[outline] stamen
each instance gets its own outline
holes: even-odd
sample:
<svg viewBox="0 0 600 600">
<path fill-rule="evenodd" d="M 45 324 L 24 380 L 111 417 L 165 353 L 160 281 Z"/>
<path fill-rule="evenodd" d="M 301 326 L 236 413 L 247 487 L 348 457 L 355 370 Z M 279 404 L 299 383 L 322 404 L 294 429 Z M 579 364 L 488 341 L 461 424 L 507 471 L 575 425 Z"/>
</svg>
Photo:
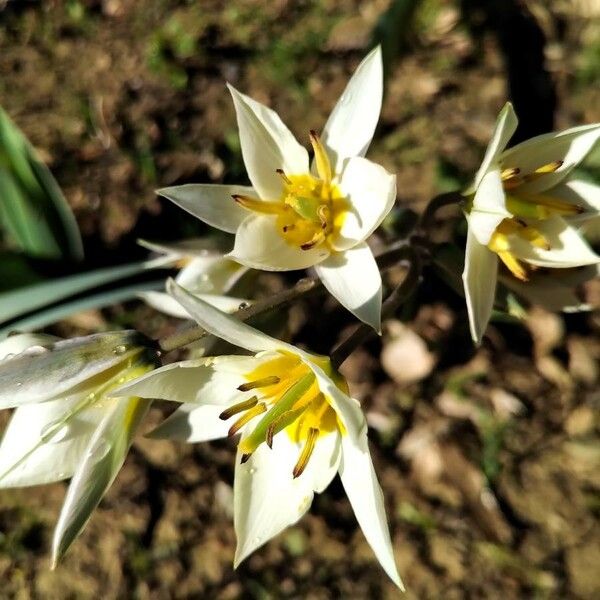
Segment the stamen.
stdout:
<svg viewBox="0 0 600 600">
<path fill-rule="evenodd" d="M 242 454 L 240 461 L 241 464 L 245 464 L 250 458 L 252 454 L 253 453 L 244 453 L 246 454 Z"/>
<path fill-rule="evenodd" d="M 227 409 L 220 413 L 219 418 L 222 420 L 227 420 L 233 416 L 242 412 L 250 409 L 254 407 L 258 402 L 258 396 L 254 396 L 249 399 L 233 405 Z"/>
<path fill-rule="evenodd" d="M 307 438 L 301 453 L 293 470 L 293 477 L 294 479 L 300 476 L 304 471 L 314 450 L 315 444 L 319 434 L 319 429 L 311 427 L 308 432 Z"/>
<path fill-rule="evenodd" d="M 292 185 L 292 181 L 287 176 L 283 170 L 284 169 L 276 169 L 276 173 L 280 175 L 284 182 L 288 185 Z"/>
<path fill-rule="evenodd" d="M 528 281 L 528 277 L 527 273 L 523 267 L 514 256 L 511 252 L 507 251 L 501 251 L 497 252 L 498 256 L 515 277 L 524 282 Z"/>
<path fill-rule="evenodd" d="M 310 130 L 310 139 L 314 152 L 317 171 L 321 179 L 327 183 L 331 183 L 332 176 L 331 165 L 326 151 L 317 133 L 314 130 Z"/>
<path fill-rule="evenodd" d="M 242 384 L 236 388 L 243 392 L 249 391 L 253 389 L 271 386 L 276 384 L 280 382 L 280 378 L 277 376 L 269 376 L 253 381 Z"/>
<path fill-rule="evenodd" d="M 575 204 L 544 194 L 524 195 L 524 199 L 545 207 L 558 214 L 565 215 L 580 214 L 585 212 L 585 208 L 580 205 Z"/>
<path fill-rule="evenodd" d="M 264 403 L 260 403 L 254 407 L 249 410 L 233 424 L 230 428 L 228 432 L 228 436 L 232 437 L 238 433 L 240 429 L 255 417 L 267 411 L 267 407 Z"/>
<path fill-rule="evenodd" d="M 286 233 L 289 231 L 291 231 L 296 228 L 295 224 L 293 224 L 283 225 L 282 230 L 285 234 Z"/>
<path fill-rule="evenodd" d="M 305 251 L 311 249 L 325 240 L 325 233 L 323 229 L 316 232 L 313 237 L 307 242 L 301 244 L 300 248 Z"/>
<path fill-rule="evenodd" d="M 534 173 L 539 174 L 552 173 L 556 171 L 563 165 L 564 161 L 562 160 L 556 160 L 535 169 Z"/>
<path fill-rule="evenodd" d="M 322 229 L 327 229 L 329 226 L 329 222 L 331 211 L 327 205 L 322 205 L 317 209 L 317 214 L 320 220 Z"/>
<path fill-rule="evenodd" d="M 274 435 L 275 435 L 297 420 L 300 415 L 308 408 L 306 406 L 299 409 L 289 411 L 281 415 L 272 422 L 268 427 L 265 440 L 270 449 L 272 448 L 273 440 Z"/>
<path fill-rule="evenodd" d="M 504 180 L 512 178 L 520 173 L 520 168 L 516 167 L 511 167 L 513 168 L 507 168 L 502 170 L 501 175 L 502 180 Z"/>
<path fill-rule="evenodd" d="M 551 246 L 547 240 L 536 228 L 528 226 L 524 226 L 518 233 L 519 236 L 528 241 L 534 246 L 546 250 L 550 250 Z"/>
<path fill-rule="evenodd" d="M 238 194 L 232 196 L 235 201 L 246 209 L 263 214 L 274 214 L 278 215 L 283 214 L 287 211 L 284 203 L 267 201 L 242 195 L 236 195 Z"/>
</svg>

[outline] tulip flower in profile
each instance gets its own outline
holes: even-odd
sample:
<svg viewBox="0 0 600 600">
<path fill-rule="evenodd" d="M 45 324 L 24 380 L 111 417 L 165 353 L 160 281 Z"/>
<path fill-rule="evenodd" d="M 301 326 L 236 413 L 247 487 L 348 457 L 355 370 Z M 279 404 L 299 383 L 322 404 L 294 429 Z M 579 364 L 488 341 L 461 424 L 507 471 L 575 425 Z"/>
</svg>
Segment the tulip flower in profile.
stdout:
<svg viewBox="0 0 600 600">
<path fill-rule="evenodd" d="M 72 478 L 53 537 L 53 565 L 57 562 L 80 532 L 122 466 L 134 435 L 149 406 L 149 401 L 133 397 L 113 398 L 108 395 L 116 387 L 147 372 L 156 366 L 157 358 L 147 339 L 134 331 L 121 331 L 63 340 L 47 335 L 17 335 L 0 342 L 0 408 L 16 408 L 0 442 L 0 488 L 38 485 Z"/>
<path fill-rule="evenodd" d="M 364 534 L 384 569 L 397 586 L 402 587 L 394 559 L 381 490 L 375 474 L 368 447 L 366 421 L 357 401 L 349 397 L 346 382 L 333 368 L 328 357 L 314 355 L 264 334 L 211 306 L 171 281 L 168 285 L 171 294 L 204 329 L 230 343 L 252 352 L 253 356 L 220 356 L 170 364 L 119 388 L 115 393 L 183 402 L 182 406 L 153 432 L 153 436 L 197 442 L 241 434 L 236 464 L 234 491 L 235 526 L 238 542 L 235 558 L 236 566 L 252 552 L 304 515 L 310 506 L 315 492 L 322 492 L 338 472 Z"/>
<path fill-rule="evenodd" d="M 586 156 L 600 137 L 600 124 L 587 125 L 536 137 L 505 150 L 508 143 L 517 126 L 517 119 L 511 104 L 507 104 L 500 114 L 489 147 L 471 188 L 465 192 L 468 230 L 463 278 L 472 338 L 479 344 L 488 323 L 494 302 L 499 259 L 516 280 L 534 285 L 530 275 L 538 268 L 561 269 L 597 264 L 600 260 L 580 234 L 578 227 L 580 221 L 598 216 L 598 188 L 572 177 L 573 170 Z"/>
<path fill-rule="evenodd" d="M 242 303 L 249 303 L 245 299 L 233 297 L 228 294 L 247 272 L 247 268 L 218 252 L 208 249 L 206 240 L 197 239 L 177 244 L 160 244 L 144 241 L 138 241 L 142 246 L 163 255 L 147 262 L 147 267 L 173 267 L 181 269 L 175 279 L 181 285 L 207 302 L 226 312 L 236 311 Z M 150 306 L 167 315 L 183 319 L 189 319 L 188 313 L 168 293 L 155 291 L 145 291 L 138 294 Z"/>
<path fill-rule="evenodd" d="M 396 195 L 395 177 L 380 166 L 364 158 L 377 124 L 382 100 L 383 78 L 381 51 L 377 47 L 359 65 L 327 122 L 321 136 L 312 130 L 309 137 L 315 155 L 310 167 L 308 154 L 274 111 L 229 86 L 236 112 L 243 158 L 252 187 L 200 184 L 164 188 L 158 192 L 208 224 L 236 235 L 234 247 L 229 256 L 244 265 L 262 270 L 283 271 L 314 267 L 327 289 L 355 316 L 379 330 L 381 315 L 381 277 L 372 253 L 365 241 L 379 225 L 392 208 Z"/>
</svg>

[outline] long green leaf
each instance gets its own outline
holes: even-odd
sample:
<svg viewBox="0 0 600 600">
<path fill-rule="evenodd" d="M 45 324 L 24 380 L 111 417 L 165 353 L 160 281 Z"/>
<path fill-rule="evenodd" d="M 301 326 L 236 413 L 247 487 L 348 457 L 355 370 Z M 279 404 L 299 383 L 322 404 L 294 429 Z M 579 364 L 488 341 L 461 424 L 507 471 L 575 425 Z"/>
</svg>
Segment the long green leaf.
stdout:
<svg viewBox="0 0 600 600">
<path fill-rule="evenodd" d="M 146 266 L 146 262 L 138 262 L 120 266 L 106 268 L 31 285 L 8 292 L 0 293 L 0 324 L 29 312 L 49 305 L 74 295 L 105 284 L 134 275 L 144 270 Z"/>
<path fill-rule="evenodd" d="M 83 247 L 79 231 L 74 217 L 57 183 L 48 169 L 38 158 L 34 149 L 21 132 L 12 122 L 4 111 L 0 107 L 0 219 L 6 231 L 20 249 L 33 256 L 56 259 L 65 258 L 80 260 L 83 256 Z"/>
<path fill-rule="evenodd" d="M 14 322 L 0 329 L 0 341 L 14 331 L 31 331 L 41 329 L 79 312 L 94 309 L 101 308 L 136 298 L 140 292 L 162 289 L 164 288 L 164 278 L 153 282 L 136 284 L 95 294 L 87 297 L 65 303 L 39 312 L 33 315 Z"/>
</svg>

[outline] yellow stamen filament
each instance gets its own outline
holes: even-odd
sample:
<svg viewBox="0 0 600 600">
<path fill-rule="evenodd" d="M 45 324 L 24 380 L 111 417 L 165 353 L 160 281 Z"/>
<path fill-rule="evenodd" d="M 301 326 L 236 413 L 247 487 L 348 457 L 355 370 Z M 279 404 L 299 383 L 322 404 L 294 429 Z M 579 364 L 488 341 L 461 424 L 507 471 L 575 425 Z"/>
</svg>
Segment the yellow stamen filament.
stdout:
<svg viewBox="0 0 600 600">
<path fill-rule="evenodd" d="M 241 195 L 232 195 L 233 199 L 239 204 L 245 208 L 254 212 L 267 215 L 280 215 L 285 213 L 286 208 L 284 203 L 267 201 Z"/>
<path fill-rule="evenodd" d="M 331 166 L 328 155 L 317 133 L 314 130 L 310 130 L 310 141 L 314 151 L 317 170 L 320 178 L 327 184 L 331 182 L 332 174 Z"/>
<path fill-rule="evenodd" d="M 525 175 L 526 178 L 534 174 L 536 175 L 541 175 L 555 172 L 562 166 L 564 161 L 560 160 L 556 160 L 539 167 L 533 172 L 533 174 Z"/>
<path fill-rule="evenodd" d="M 524 268 L 515 257 L 511 252 L 505 251 L 497 252 L 498 256 L 515 277 L 524 282 L 528 281 L 528 277 L 527 273 Z"/>
<path fill-rule="evenodd" d="M 264 403 L 260 403 L 255 406 L 249 410 L 233 424 L 230 428 L 228 432 L 228 436 L 231 437 L 240 431 L 240 429 L 255 417 L 267 411 L 267 407 Z"/>
<path fill-rule="evenodd" d="M 227 420 L 233 416 L 240 413 L 250 409 L 257 405 L 258 401 L 258 396 L 254 396 L 249 399 L 236 404 L 232 406 L 220 413 L 219 418 L 222 420 Z"/>
<path fill-rule="evenodd" d="M 267 376 L 263 378 L 253 381 L 242 384 L 236 389 L 243 392 L 248 391 L 259 388 L 267 387 L 276 384 L 280 382 L 280 377 L 274 375 L 272 376 Z"/>
<path fill-rule="evenodd" d="M 308 430 L 308 435 L 305 443 L 297 462 L 293 470 L 293 477 L 294 479 L 300 476 L 304 471 L 314 450 L 315 444 L 319 434 L 319 429 L 312 427 Z"/>
<path fill-rule="evenodd" d="M 563 215 L 571 215 L 583 213 L 585 210 L 582 206 L 565 201 L 546 194 L 540 194 L 536 193 L 531 195 L 521 195 L 522 199 L 536 204 L 548 208 L 551 212 Z"/>
<path fill-rule="evenodd" d="M 271 423 L 268 428 L 265 440 L 269 448 L 272 448 L 273 440 L 274 435 L 278 433 L 296 421 L 301 414 L 306 410 L 306 406 L 295 410 L 291 410 L 282 414 Z"/>
</svg>

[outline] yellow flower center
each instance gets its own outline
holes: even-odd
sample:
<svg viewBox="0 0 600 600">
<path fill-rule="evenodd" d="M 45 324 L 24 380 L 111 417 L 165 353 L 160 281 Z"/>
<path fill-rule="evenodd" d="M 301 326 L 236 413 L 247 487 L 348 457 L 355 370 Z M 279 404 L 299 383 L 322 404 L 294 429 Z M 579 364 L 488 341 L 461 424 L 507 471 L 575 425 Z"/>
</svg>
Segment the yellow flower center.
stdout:
<svg viewBox="0 0 600 600">
<path fill-rule="evenodd" d="M 286 174 L 280 169 L 276 169 L 283 181 L 283 192 L 278 200 L 264 200 L 238 195 L 234 196 L 234 200 L 246 208 L 260 214 L 275 216 L 276 230 L 288 244 L 306 251 L 323 244 L 332 250 L 332 241 L 338 235 L 349 206 L 348 202 L 335 182 L 327 153 L 317 134 L 311 130 L 310 138 L 314 151 L 318 177 L 308 174 Z"/>
<path fill-rule="evenodd" d="M 294 478 L 300 476 L 306 467 L 319 437 L 337 431 L 343 432 L 344 428 L 340 422 L 326 395 L 321 392 L 316 379 L 309 367 L 295 355 L 281 352 L 278 356 L 264 363 L 244 376 L 246 381 L 237 388 L 242 392 L 256 390 L 256 395 L 232 406 L 221 413 L 220 417 L 223 421 L 240 414 L 229 430 L 230 437 L 237 434 L 244 426 L 257 416 L 263 415 L 254 428 L 240 443 L 243 463 L 263 442 L 272 447 L 274 435 L 284 431 L 294 443 L 304 444 L 293 472 Z M 330 376 L 336 385 L 347 394 L 348 390 L 345 380 L 332 369 L 328 358 L 315 358 L 316 363 Z"/>
<path fill-rule="evenodd" d="M 519 168 L 508 168 L 503 170 L 501 176 L 506 199 L 506 208 L 514 216 L 503 220 L 494 232 L 488 244 L 488 248 L 496 253 L 513 275 L 522 281 L 527 281 L 529 277 L 526 269 L 519 261 L 511 250 L 510 236 L 517 236 L 527 241 L 537 248 L 549 250 L 550 246 L 549 242 L 539 230 L 530 224 L 531 220 L 543 221 L 554 215 L 566 216 L 578 214 L 584 211 L 582 207 L 565 201 L 545 193 L 531 193 L 520 189 L 523 185 L 537 180 L 550 173 L 554 173 L 562 165 L 562 161 L 554 161 L 537 168 L 533 172 L 523 174 Z"/>
</svg>

